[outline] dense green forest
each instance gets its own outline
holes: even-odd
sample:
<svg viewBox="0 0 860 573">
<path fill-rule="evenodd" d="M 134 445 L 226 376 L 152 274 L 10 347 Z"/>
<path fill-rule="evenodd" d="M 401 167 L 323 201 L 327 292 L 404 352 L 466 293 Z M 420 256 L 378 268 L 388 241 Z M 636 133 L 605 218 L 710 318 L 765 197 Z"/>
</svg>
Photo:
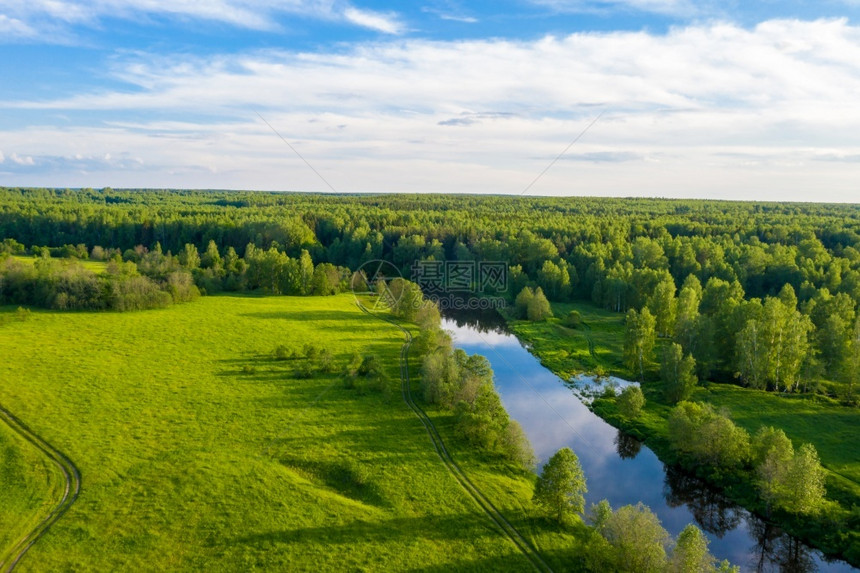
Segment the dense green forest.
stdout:
<svg viewBox="0 0 860 573">
<path fill-rule="evenodd" d="M 408 278 L 416 261 L 505 261 L 509 266 L 507 287 L 502 294 L 512 300 L 526 285 L 539 286 L 551 301 L 589 300 L 611 311 L 650 310 L 658 337 L 673 337 L 694 360 L 701 379 L 736 380 L 753 387 L 785 391 L 821 391 L 852 402 L 860 373 L 860 326 L 856 310 L 860 295 L 860 208 L 855 205 L 791 204 L 641 199 L 486 197 L 446 195 L 339 195 L 211 191 L 93 190 L 0 189 L 0 252 L 110 260 L 105 274 L 46 262 L 27 269 L 14 258 L 3 263 L 0 296 L 6 302 L 64 308 L 135 309 L 191 299 L 200 292 L 259 290 L 288 294 L 327 294 L 347 289 L 350 272 L 369 260 L 384 259 L 397 264 Z"/>
</svg>

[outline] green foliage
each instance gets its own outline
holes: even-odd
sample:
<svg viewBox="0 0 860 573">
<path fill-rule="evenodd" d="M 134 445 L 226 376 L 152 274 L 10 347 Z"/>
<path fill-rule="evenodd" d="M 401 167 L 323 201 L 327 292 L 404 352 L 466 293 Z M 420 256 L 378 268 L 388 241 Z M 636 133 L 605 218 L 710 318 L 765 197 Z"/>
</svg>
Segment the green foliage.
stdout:
<svg viewBox="0 0 860 573">
<path fill-rule="evenodd" d="M 597 546 L 603 555 L 597 559 L 587 556 L 589 560 L 597 564 L 592 570 L 610 570 L 640 572 L 710 573 L 717 571 L 729 573 L 739 573 L 740 568 L 731 566 L 726 560 L 716 566 L 714 557 L 708 550 L 708 540 L 699 528 L 692 524 L 687 525 L 674 542 L 657 517 L 648 507 L 642 504 L 623 506 L 614 512 L 606 499 L 590 507 L 588 521 L 599 535 L 609 543 L 603 547 Z"/>
<path fill-rule="evenodd" d="M 656 320 L 647 307 L 643 307 L 639 314 L 634 308 L 628 311 L 626 317 L 626 326 L 624 342 L 624 360 L 629 369 L 639 372 L 640 380 L 644 380 L 645 366 L 651 362 L 656 339 L 655 332 Z"/>
<path fill-rule="evenodd" d="M 737 468 L 747 461 L 750 455 L 749 434 L 743 429 L 736 426 L 727 415 L 717 412 L 708 404 L 682 401 L 673 409 L 668 421 L 670 442 L 675 449 L 700 463 L 704 463 L 715 468 Z"/>
<path fill-rule="evenodd" d="M 569 523 L 574 516 L 584 510 L 584 495 L 587 491 L 586 480 L 577 456 L 570 448 L 562 448 L 553 455 L 544 466 L 535 485 L 534 501 L 559 523 Z"/>
<path fill-rule="evenodd" d="M 528 318 L 528 309 L 534 297 L 534 292 L 532 288 L 528 286 L 525 286 L 516 297 L 515 302 L 515 308 L 517 317 L 524 319 Z"/>
<path fill-rule="evenodd" d="M 671 543 L 671 537 L 651 510 L 640 502 L 636 506 L 630 505 L 621 507 L 607 515 L 605 506 L 594 513 L 600 521 L 598 528 L 604 537 L 608 540 L 614 551 L 614 560 L 617 570 L 641 573 L 663 573 L 667 567 L 667 551 Z"/>
<path fill-rule="evenodd" d="M 296 355 L 292 348 L 284 344 L 280 344 L 276 346 L 272 354 L 274 359 L 279 360 L 286 360 L 291 359 Z"/>
<path fill-rule="evenodd" d="M 668 565 L 668 571 L 675 573 L 713 573 L 715 569 L 714 564 L 716 560 L 708 551 L 709 541 L 698 527 L 690 523 L 679 534 Z"/>
<path fill-rule="evenodd" d="M 824 474 L 815 448 L 809 444 L 804 444 L 796 453 L 790 441 L 781 430 L 777 430 L 772 427 L 762 427 L 753 439 L 753 457 L 756 469 L 759 488 L 763 499 L 771 506 L 795 513 L 814 515 L 820 511 L 824 502 Z"/>
<path fill-rule="evenodd" d="M 682 346 L 676 343 L 672 343 L 664 347 L 662 354 L 661 367 L 661 377 L 664 383 L 664 396 L 671 405 L 690 398 L 696 386 L 698 380 L 695 374 L 696 365 L 695 360 L 691 355 L 684 356 Z"/>
<path fill-rule="evenodd" d="M 631 385 L 625 388 L 617 398 L 618 407 L 620 412 L 627 418 L 632 419 L 638 417 L 645 404 L 645 398 L 640 387 Z"/>
<path fill-rule="evenodd" d="M 534 292 L 534 295 L 528 302 L 526 313 L 528 320 L 534 322 L 543 321 L 553 316 L 552 310 L 550 304 L 545 295 L 541 287 L 537 287 Z"/>
<path fill-rule="evenodd" d="M 580 312 L 576 310 L 571 310 L 565 316 L 563 322 L 564 325 L 570 328 L 579 328 L 582 324 L 582 316 Z"/>
<path fill-rule="evenodd" d="M 800 372 L 809 352 L 808 335 L 814 328 L 810 319 L 796 310 L 796 298 L 790 285 L 786 285 L 780 292 L 779 297 L 768 297 L 761 310 L 761 317 L 747 320 L 743 329 L 737 334 L 738 366 L 738 375 L 747 385 L 760 389 L 770 386 L 776 390 L 796 390 L 800 382 Z"/>
</svg>

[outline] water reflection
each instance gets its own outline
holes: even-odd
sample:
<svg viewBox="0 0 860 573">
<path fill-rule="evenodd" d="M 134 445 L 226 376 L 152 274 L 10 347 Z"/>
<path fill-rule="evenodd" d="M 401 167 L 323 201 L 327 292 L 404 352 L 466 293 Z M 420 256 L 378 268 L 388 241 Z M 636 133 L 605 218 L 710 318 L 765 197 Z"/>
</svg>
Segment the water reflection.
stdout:
<svg viewBox="0 0 860 573">
<path fill-rule="evenodd" d="M 715 556 L 742 566 L 743 571 L 855 571 L 846 562 L 826 562 L 820 554 L 733 504 L 717 492 L 696 478 L 665 466 L 650 449 L 631 437 L 623 434 L 590 411 L 569 387 L 523 348 L 515 337 L 498 328 L 499 319 L 486 319 L 474 314 L 446 320 L 442 326 L 453 333 L 456 346 L 470 353 L 480 353 L 488 358 L 496 375 L 496 387 L 509 414 L 521 424 L 531 441 L 541 464 L 562 447 L 570 447 L 577 453 L 588 481 L 587 505 L 606 498 L 615 507 L 641 501 L 651 507 L 671 534 L 676 535 L 689 523 L 696 522 L 711 540 L 710 549 Z"/>
<path fill-rule="evenodd" d="M 621 459 L 635 459 L 642 447 L 642 442 L 619 429 L 615 439 L 616 450 Z"/>
<path fill-rule="evenodd" d="M 747 521 L 751 535 L 755 538 L 755 542 L 750 551 L 756 556 L 752 564 L 757 572 L 807 573 L 820 570 L 816 562 L 817 560 L 810 548 L 794 538 L 784 533 L 780 528 L 753 515 L 749 515 Z"/>
<path fill-rule="evenodd" d="M 740 523 L 743 517 L 748 517 L 749 513 L 734 504 L 719 492 L 699 479 L 694 477 L 675 467 L 665 466 L 664 494 L 668 505 L 673 508 L 684 506 L 690 511 L 701 528 L 705 531 L 714 535 L 718 538 L 723 538 L 727 532 L 736 528 Z"/>
</svg>

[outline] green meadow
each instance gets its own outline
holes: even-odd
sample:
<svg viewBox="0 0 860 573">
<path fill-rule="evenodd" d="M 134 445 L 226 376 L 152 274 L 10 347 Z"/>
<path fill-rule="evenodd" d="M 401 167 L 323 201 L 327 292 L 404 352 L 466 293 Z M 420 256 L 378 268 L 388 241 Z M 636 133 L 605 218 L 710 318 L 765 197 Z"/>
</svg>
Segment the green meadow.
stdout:
<svg viewBox="0 0 860 573">
<path fill-rule="evenodd" d="M 0 422 L 0 502 L 0 562 L 4 562 L 9 556 L 8 551 L 21 539 L 36 527 L 39 522 L 49 514 L 53 506 L 53 502 L 61 497 L 63 485 L 59 470 L 33 446 L 12 430 L 4 423 Z"/>
<path fill-rule="evenodd" d="M 80 498 L 19 563 L 20 571 L 219 570 L 450 570 L 526 570 L 530 565 L 447 473 L 422 426 L 400 397 L 398 359 L 404 336 L 396 328 L 360 313 L 349 294 L 332 297 L 216 296 L 161 310 L 127 313 L 50 312 L 35 310 L 26 321 L 8 321 L 0 327 L 0 402 L 75 463 L 83 475 Z M 450 414 L 431 412 L 455 456 L 474 480 L 559 569 L 572 569 L 576 548 L 571 531 L 559 532 L 528 514 L 533 475 L 464 448 L 452 437 Z M 60 476 L 26 443 L 0 425 L 0 454 L 12 470 L 0 476 L 0 547 L 32 526 L 56 497 Z M 361 383 L 348 388 L 340 374 L 354 352 L 380 356 L 388 382 L 382 391 Z M 308 344 L 331 350 L 335 371 L 306 378 L 301 357 L 275 361 L 272 350 L 280 344 L 300 352 Z"/>
</svg>

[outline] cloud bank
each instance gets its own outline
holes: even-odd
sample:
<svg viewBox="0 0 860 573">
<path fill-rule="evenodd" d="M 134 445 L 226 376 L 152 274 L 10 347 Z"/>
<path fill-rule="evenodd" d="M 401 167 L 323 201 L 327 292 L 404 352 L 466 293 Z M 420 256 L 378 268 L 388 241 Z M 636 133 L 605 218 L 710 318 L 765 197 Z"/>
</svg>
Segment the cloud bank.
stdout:
<svg viewBox="0 0 860 573">
<path fill-rule="evenodd" d="M 29 173 L 57 174 L 56 185 L 231 187 L 322 190 L 326 188 L 255 115 L 261 113 L 340 191 L 418 191 L 519 192 L 602 110 L 606 113 L 591 131 L 530 191 L 539 194 L 606 194 L 856 201 L 860 147 L 860 29 L 843 20 L 773 20 L 749 29 L 725 23 L 683 26 L 661 35 L 644 32 L 585 33 L 527 41 L 485 40 L 447 42 L 415 40 L 384 41 L 313 53 L 274 50 L 208 57 L 126 55 L 116 60 L 110 74 L 125 87 L 48 100 L 0 102 L 1 109 L 40 115 L 36 125 L 0 131 L 0 149 L 34 160 L 31 166 L 7 161 L 0 170 L 20 181 Z M 75 157 L 104 157 L 127 158 L 134 169 L 90 161 L 77 171 Z M 386 32 L 385 15 L 361 13 L 363 24 Z M 98 127 L 75 119 L 103 117 Z"/>
</svg>

